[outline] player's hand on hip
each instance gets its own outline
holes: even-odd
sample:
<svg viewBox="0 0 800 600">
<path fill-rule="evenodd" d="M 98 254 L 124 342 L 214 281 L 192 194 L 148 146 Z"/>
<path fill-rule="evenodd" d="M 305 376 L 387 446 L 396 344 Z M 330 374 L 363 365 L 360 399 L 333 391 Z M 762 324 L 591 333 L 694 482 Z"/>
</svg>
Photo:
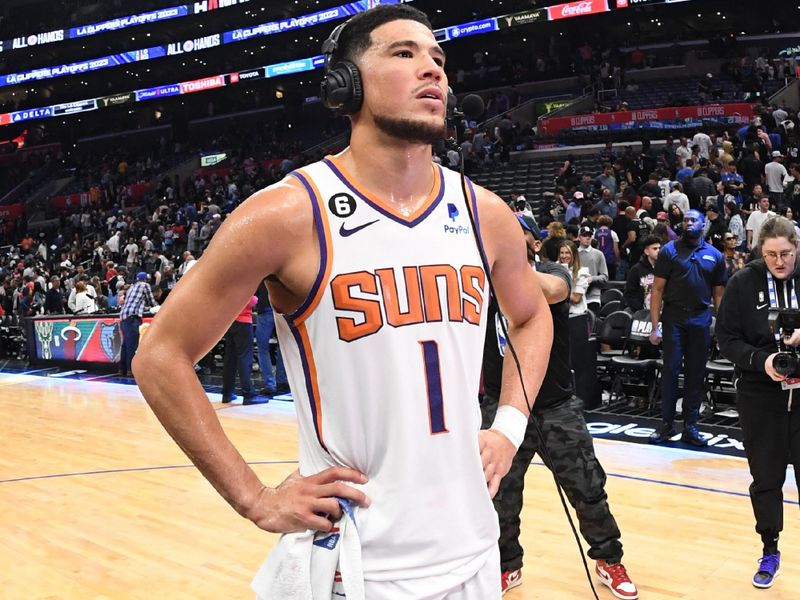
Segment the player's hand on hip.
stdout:
<svg viewBox="0 0 800 600">
<path fill-rule="evenodd" d="M 332 467 L 311 476 L 302 477 L 297 470 L 288 477 L 276 488 L 263 487 L 246 516 L 260 528 L 275 533 L 288 533 L 309 529 L 326 532 L 331 530 L 333 524 L 341 518 L 342 510 L 336 497 L 344 498 L 361 507 L 369 507 L 370 501 L 365 493 L 345 483 L 365 484 L 368 480 L 365 475 L 356 470 L 344 467 Z"/>
<path fill-rule="evenodd" d="M 479 431 L 479 445 L 484 474 L 491 498 L 493 498 L 499 489 L 500 482 L 509 470 L 517 449 L 511 441 L 501 432 L 490 429 Z"/>
</svg>

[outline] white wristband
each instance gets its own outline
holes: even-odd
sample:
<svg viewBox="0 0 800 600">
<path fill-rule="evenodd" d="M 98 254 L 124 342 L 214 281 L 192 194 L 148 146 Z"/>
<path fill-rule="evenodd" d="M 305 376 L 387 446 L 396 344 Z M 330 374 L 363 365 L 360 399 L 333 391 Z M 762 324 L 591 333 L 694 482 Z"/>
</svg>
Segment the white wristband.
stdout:
<svg viewBox="0 0 800 600">
<path fill-rule="evenodd" d="M 521 411 L 510 405 L 499 406 L 494 420 L 490 428 L 500 432 L 507 437 L 517 450 L 523 442 L 527 428 L 528 423 L 528 419 Z"/>
</svg>

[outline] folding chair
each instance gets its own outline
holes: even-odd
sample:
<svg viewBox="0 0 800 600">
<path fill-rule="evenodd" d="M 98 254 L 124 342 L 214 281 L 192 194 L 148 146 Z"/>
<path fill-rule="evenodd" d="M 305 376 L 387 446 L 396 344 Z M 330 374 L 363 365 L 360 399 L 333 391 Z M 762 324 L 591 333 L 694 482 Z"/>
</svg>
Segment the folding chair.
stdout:
<svg viewBox="0 0 800 600">
<path fill-rule="evenodd" d="M 614 374 L 611 389 L 611 402 L 615 399 L 630 396 L 646 398 L 648 407 L 653 407 L 657 394 L 659 378 L 657 369 L 659 361 L 649 338 L 652 331 L 649 310 L 645 309 L 636 312 L 632 317 L 630 323 L 630 329 L 625 341 L 622 354 L 611 358 Z"/>
</svg>

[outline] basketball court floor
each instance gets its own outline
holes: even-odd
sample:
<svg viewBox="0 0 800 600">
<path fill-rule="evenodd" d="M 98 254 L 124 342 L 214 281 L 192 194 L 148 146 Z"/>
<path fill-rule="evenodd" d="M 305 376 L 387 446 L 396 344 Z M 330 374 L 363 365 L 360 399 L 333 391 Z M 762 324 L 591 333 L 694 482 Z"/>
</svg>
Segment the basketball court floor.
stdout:
<svg viewBox="0 0 800 600">
<path fill-rule="evenodd" d="M 153 416 L 135 386 L 28 374 L 0 373 L 0 563 L 0 598 L 7 599 L 238 599 L 253 598 L 248 584 L 278 536 L 261 531 L 235 513 L 187 461 Z M 772 590 L 758 591 L 749 584 L 760 552 L 747 493 L 749 477 L 744 459 L 705 452 L 597 439 L 597 453 L 609 476 L 607 492 L 624 537 L 625 563 L 644 600 L 696 599 L 713 600 L 764 598 L 788 600 L 800 598 L 800 524 L 793 472 L 788 474 L 785 498 L 786 525 L 782 539 L 783 568 Z M 522 586 L 505 595 L 507 600 L 537 599 L 564 600 L 592 598 L 575 545 L 548 471 L 536 461 L 527 475 L 522 539 L 526 552 Z M 275 485 L 296 468 L 297 448 L 293 404 L 285 399 L 258 406 L 222 405 L 218 394 L 209 394 L 226 431 L 266 484 Z M 611 600 L 611 592 L 598 583 L 598 597 Z"/>
</svg>

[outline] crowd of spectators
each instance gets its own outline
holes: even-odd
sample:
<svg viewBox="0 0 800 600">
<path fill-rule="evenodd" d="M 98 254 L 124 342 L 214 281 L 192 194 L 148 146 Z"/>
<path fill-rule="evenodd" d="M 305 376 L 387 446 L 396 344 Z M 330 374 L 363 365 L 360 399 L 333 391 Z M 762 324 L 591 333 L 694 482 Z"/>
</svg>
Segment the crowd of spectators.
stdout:
<svg viewBox="0 0 800 600">
<path fill-rule="evenodd" d="M 692 209 L 699 210 L 705 217 L 703 237 L 724 255 L 729 276 L 757 254 L 759 228 L 768 217 L 778 213 L 795 222 L 800 232 L 800 123 L 797 114 L 783 107 L 770 106 L 749 125 L 717 133 L 700 131 L 676 140 L 667 135 L 666 144 L 656 150 L 646 141 L 638 151 L 627 146 L 619 152 L 611 142 L 607 143 L 597 157 L 602 165 L 601 172 L 578 173 L 572 156 L 565 160 L 556 181 L 557 186 L 537 217 L 539 226 L 548 230 L 549 234 L 567 237 L 578 245 L 585 235 L 606 259 L 602 269 L 588 274 L 589 284 L 600 285 L 597 275 L 627 282 L 630 300 L 629 305 L 636 309 L 648 308 L 653 265 L 660 246 L 681 236 L 685 213 Z M 577 275 L 581 268 L 581 254 L 564 258 Z M 516 211 L 530 210 L 524 198 L 513 206 Z"/>
<path fill-rule="evenodd" d="M 306 161 L 296 143 L 281 141 L 267 128 L 248 132 L 230 131 L 212 142 L 211 147 L 233 148 L 222 168 L 202 169 L 184 179 L 166 174 L 175 156 L 186 156 L 186 147 L 164 141 L 156 151 L 138 154 L 117 151 L 83 161 L 76 165 L 77 189 L 89 190 L 84 202 L 59 213 L 57 227 L 36 233 L 19 230 L 19 220 L 8 219 L 0 231 L 0 314 L 21 317 L 64 313 L 87 314 L 97 311 L 118 311 L 126 290 L 140 272 L 146 272 L 157 300 L 163 302 L 182 274 L 200 256 L 227 215 L 254 192 L 275 182 Z"/>
</svg>

